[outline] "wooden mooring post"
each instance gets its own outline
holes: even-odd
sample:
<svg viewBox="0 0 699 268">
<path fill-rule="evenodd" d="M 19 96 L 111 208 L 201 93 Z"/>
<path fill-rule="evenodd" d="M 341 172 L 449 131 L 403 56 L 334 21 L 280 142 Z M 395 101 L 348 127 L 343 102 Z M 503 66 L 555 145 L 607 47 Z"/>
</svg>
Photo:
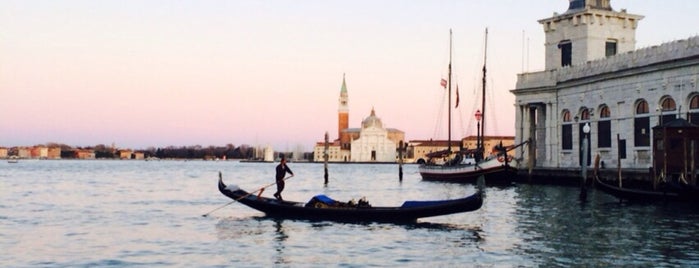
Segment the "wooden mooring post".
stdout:
<svg viewBox="0 0 699 268">
<path fill-rule="evenodd" d="M 328 172 L 328 162 L 329 156 L 328 152 L 329 148 L 329 138 L 327 130 L 324 137 L 325 142 L 324 143 L 324 156 L 323 154 L 324 160 L 324 185 L 328 186 L 327 185 L 329 181 L 328 178 L 329 177 Z"/>
<path fill-rule="evenodd" d="M 399 181 L 402 181 L 403 177 L 403 162 L 404 154 L 407 148 L 407 143 L 403 143 L 405 142 L 401 140 L 399 143 L 398 153 L 399 159 Z"/>
</svg>

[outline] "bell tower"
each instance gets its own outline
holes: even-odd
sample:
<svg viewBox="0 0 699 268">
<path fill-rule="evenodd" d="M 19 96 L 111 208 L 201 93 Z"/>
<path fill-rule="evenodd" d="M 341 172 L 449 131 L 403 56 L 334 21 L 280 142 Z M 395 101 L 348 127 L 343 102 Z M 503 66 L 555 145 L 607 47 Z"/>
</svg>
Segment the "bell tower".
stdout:
<svg viewBox="0 0 699 268">
<path fill-rule="evenodd" d="M 343 74 L 343 78 L 338 105 L 339 105 L 338 110 L 338 139 L 341 139 L 341 134 L 342 130 L 349 128 L 349 114 L 348 99 L 348 95 L 346 83 L 345 78 L 345 74 Z"/>
<path fill-rule="evenodd" d="M 614 11 L 610 5 L 611 0 L 569 0 L 569 9 L 563 14 L 554 13 L 552 17 L 540 20 L 545 32 L 545 53 L 546 61 L 545 65 L 546 71 L 572 65 L 578 65 L 589 61 L 635 50 L 635 31 L 639 21 L 644 17 L 627 13 L 625 9 Z"/>
</svg>

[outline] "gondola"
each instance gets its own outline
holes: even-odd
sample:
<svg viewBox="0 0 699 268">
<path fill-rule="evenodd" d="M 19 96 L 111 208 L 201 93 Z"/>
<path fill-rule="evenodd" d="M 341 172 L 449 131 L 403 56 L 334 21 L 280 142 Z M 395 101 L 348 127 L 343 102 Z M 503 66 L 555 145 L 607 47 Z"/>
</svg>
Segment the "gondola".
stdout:
<svg viewBox="0 0 699 268">
<path fill-rule="evenodd" d="M 676 191 L 672 191 L 668 189 L 662 190 L 650 190 L 626 188 L 611 185 L 602 181 L 599 177 L 596 177 L 595 188 L 616 197 L 621 200 L 630 202 L 639 203 L 668 202 L 684 202 L 691 201 L 693 198 L 688 195 Z"/>
<path fill-rule="evenodd" d="M 481 189 L 471 196 L 458 199 L 430 201 L 406 201 L 399 207 L 377 207 L 364 203 L 352 204 L 335 201 L 323 195 L 315 196 L 308 202 L 279 201 L 275 199 L 252 194 L 232 185 L 228 187 L 220 177 L 218 187 L 222 194 L 245 205 L 264 213 L 269 217 L 291 219 L 326 220 L 344 222 L 389 222 L 406 223 L 415 222 L 420 218 L 437 216 L 478 210 L 482 206 L 484 195 Z"/>
</svg>

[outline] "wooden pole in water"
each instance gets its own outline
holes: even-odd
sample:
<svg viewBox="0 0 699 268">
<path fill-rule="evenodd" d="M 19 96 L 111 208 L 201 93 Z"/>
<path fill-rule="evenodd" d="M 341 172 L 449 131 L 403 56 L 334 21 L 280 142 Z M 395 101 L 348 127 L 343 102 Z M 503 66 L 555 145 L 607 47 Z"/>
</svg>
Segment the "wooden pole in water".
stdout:
<svg viewBox="0 0 699 268">
<path fill-rule="evenodd" d="M 622 180 L 621 161 L 621 152 L 622 148 L 620 148 L 620 136 L 621 135 L 617 134 L 617 142 L 619 149 L 618 147 L 617 162 L 617 168 L 618 178 L 618 182 L 620 189 L 622 186 Z"/>
<path fill-rule="evenodd" d="M 328 132 L 326 131 L 324 138 L 325 138 L 324 147 L 324 156 L 323 154 L 324 160 L 324 185 L 327 185 L 329 181 L 328 180 L 328 160 L 329 156 L 328 152 L 329 148 L 329 143 L 328 145 L 329 139 Z"/>
<path fill-rule="evenodd" d="M 695 140 L 691 140 L 690 143 L 690 149 L 691 161 L 690 163 L 691 185 L 696 186 L 696 167 L 695 163 L 696 159 L 695 160 L 696 154 L 695 155 L 696 149 L 696 144 Z"/>
</svg>

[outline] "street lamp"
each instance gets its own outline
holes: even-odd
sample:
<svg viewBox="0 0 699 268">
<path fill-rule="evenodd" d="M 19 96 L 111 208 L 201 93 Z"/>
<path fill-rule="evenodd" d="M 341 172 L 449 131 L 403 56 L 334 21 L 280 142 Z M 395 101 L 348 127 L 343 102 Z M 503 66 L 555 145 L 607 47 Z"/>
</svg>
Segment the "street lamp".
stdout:
<svg viewBox="0 0 699 268">
<path fill-rule="evenodd" d="M 480 121 L 482 117 L 482 114 L 480 110 L 477 110 L 475 113 L 475 117 L 477 121 L 477 149 L 475 157 L 474 157 L 477 163 L 481 159 L 480 157 L 481 151 L 480 153 L 481 145 L 481 138 Z"/>
<path fill-rule="evenodd" d="M 579 195 L 581 201 L 586 201 L 587 191 L 586 193 L 587 175 L 587 168 L 588 162 L 587 164 L 588 152 L 588 143 L 589 143 L 588 139 L 590 128 L 589 122 L 586 122 L 582 129 L 584 134 L 583 133 L 582 150 L 582 157 L 581 162 L 582 166 L 581 169 L 582 177 L 581 188 L 580 197 Z"/>
</svg>

